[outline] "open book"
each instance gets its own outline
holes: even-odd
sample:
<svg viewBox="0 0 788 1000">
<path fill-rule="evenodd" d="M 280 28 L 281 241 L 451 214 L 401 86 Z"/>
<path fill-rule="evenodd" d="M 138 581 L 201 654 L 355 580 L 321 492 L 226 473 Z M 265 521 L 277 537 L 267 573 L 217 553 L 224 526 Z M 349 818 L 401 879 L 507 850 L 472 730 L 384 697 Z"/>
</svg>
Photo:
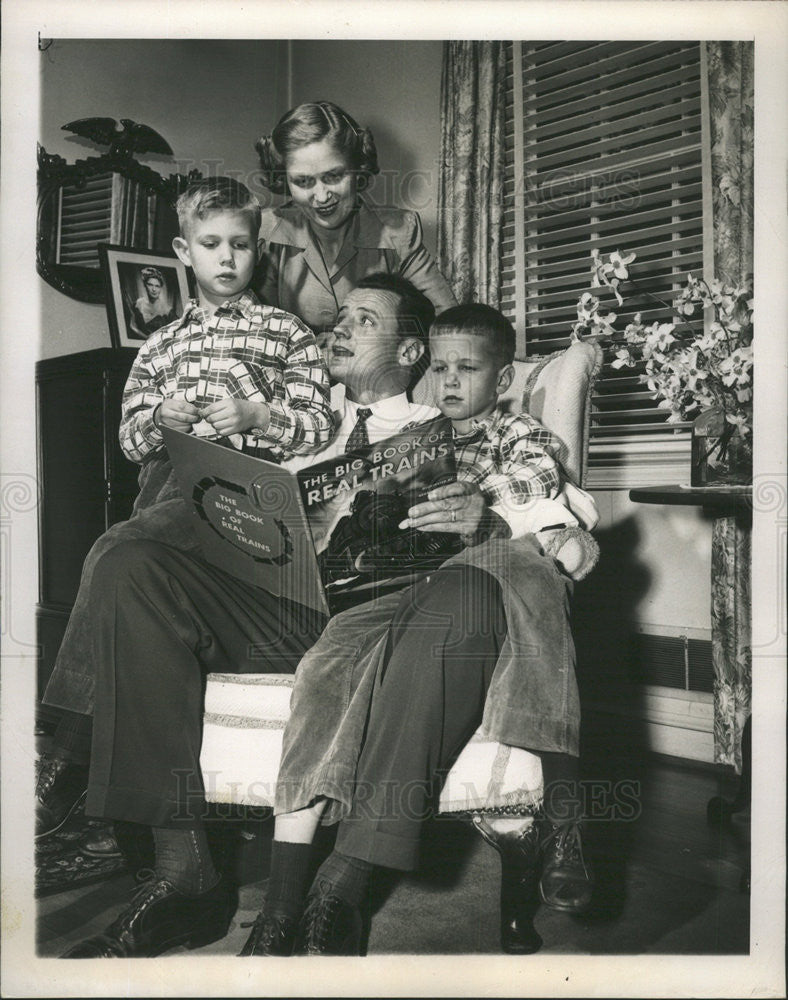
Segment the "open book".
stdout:
<svg viewBox="0 0 788 1000">
<path fill-rule="evenodd" d="M 294 474 L 281 466 L 192 435 L 163 428 L 164 440 L 183 495 L 193 510 L 196 531 L 206 559 L 227 572 L 276 594 L 328 613 L 331 593 L 363 588 L 382 579 L 410 575 L 438 565 L 460 547 L 459 536 L 399 529 L 409 507 L 425 499 L 430 489 L 456 480 L 451 421 L 439 416 L 360 450 L 315 463 Z"/>
</svg>

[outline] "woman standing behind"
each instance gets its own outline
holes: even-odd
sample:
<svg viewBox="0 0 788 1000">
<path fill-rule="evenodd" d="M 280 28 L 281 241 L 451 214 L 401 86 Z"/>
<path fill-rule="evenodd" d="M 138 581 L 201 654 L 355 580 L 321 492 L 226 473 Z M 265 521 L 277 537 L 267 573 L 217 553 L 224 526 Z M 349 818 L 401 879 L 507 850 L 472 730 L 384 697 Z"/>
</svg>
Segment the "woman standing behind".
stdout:
<svg viewBox="0 0 788 1000">
<path fill-rule="evenodd" d="M 379 172 L 375 143 L 369 128 L 361 129 L 353 118 L 332 102 L 299 104 L 284 115 L 270 134 L 255 144 L 260 157 L 263 184 L 274 193 L 290 192 L 291 200 L 281 207 L 264 210 L 261 231 L 262 249 L 260 295 L 265 302 L 295 314 L 319 335 L 333 328 L 342 300 L 363 276 L 380 271 L 395 272 L 408 279 L 431 300 L 438 312 L 457 304 L 452 291 L 423 244 L 421 220 L 415 211 L 374 207 L 360 195 L 374 174 Z"/>
</svg>

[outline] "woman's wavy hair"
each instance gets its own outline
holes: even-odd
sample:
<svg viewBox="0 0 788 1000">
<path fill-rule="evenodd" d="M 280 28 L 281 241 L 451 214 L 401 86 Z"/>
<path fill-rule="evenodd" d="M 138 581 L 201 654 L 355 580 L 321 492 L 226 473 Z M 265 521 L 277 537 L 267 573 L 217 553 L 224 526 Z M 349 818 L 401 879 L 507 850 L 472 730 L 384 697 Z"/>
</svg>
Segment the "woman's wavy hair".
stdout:
<svg viewBox="0 0 788 1000">
<path fill-rule="evenodd" d="M 376 147 L 371 131 L 367 128 L 362 129 L 352 117 L 332 102 L 322 101 L 302 104 L 288 111 L 279 121 L 270 135 L 261 137 L 255 145 L 260 160 L 262 184 L 275 194 L 286 193 L 286 160 L 289 155 L 300 148 L 329 138 L 339 152 L 345 155 L 349 168 L 357 173 L 357 190 L 364 190 L 372 176 L 379 172 Z"/>
<path fill-rule="evenodd" d="M 157 280 L 162 287 L 166 284 L 162 273 L 158 268 L 151 266 L 145 266 L 140 272 L 140 276 L 143 283 L 146 285 L 149 280 L 153 279 Z"/>
</svg>

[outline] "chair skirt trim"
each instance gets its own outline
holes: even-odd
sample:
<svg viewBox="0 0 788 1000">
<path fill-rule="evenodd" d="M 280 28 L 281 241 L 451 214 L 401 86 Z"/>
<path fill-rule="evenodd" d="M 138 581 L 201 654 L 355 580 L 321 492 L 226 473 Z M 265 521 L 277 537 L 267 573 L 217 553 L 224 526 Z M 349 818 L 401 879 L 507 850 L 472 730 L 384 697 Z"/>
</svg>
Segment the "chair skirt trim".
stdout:
<svg viewBox="0 0 788 1000">
<path fill-rule="evenodd" d="M 288 716 L 293 677 L 289 675 L 210 674 L 207 679 L 201 763 L 207 801 L 261 807 L 273 807 L 282 746 L 282 736 Z M 440 813 L 457 813 L 516 806 L 525 811 L 536 809 L 542 800 L 541 762 L 535 754 L 489 740 L 477 731 L 464 748 L 447 776 L 440 798 Z"/>
</svg>

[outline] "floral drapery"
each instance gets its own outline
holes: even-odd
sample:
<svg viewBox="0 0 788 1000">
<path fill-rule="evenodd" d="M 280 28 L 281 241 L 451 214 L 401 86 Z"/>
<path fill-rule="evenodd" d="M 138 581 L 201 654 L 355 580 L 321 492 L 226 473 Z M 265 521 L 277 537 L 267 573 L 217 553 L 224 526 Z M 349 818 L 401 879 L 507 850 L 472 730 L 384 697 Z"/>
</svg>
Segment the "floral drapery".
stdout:
<svg viewBox="0 0 788 1000">
<path fill-rule="evenodd" d="M 714 274 L 731 285 L 752 276 L 753 256 L 753 172 L 754 166 L 753 123 L 754 119 L 753 64 L 754 47 L 752 42 L 705 42 L 710 112 L 712 187 L 714 234 Z"/>
<path fill-rule="evenodd" d="M 753 203 L 753 129 L 754 107 L 753 68 L 754 51 L 752 42 L 705 42 L 710 113 L 714 248 L 714 270 L 717 277 L 735 285 L 752 277 Z M 750 590 L 751 568 L 750 524 L 748 516 L 715 519 L 712 540 L 712 655 L 714 670 L 714 761 L 742 769 L 742 732 L 751 711 L 752 669 L 750 639 L 751 609 Z"/>
<path fill-rule="evenodd" d="M 751 555 L 749 514 L 740 517 L 718 518 L 714 523 L 712 538 L 711 576 L 712 584 L 712 659 L 714 671 L 714 751 L 716 762 L 734 766 L 738 773 L 742 768 L 742 732 L 751 711 L 751 692 L 752 678 L 750 636 L 751 620 Z"/>
<path fill-rule="evenodd" d="M 441 152 L 438 203 L 438 258 L 440 269 L 447 278 L 459 302 L 477 301 L 498 307 L 500 298 L 500 248 L 503 207 L 506 43 L 498 41 L 453 41 L 444 43 L 443 67 L 441 87 Z"/>
<path fill-rule="evenodd" d="M 476 300 L 499 306 L 500 241 L 503 206 L 505 63 L 507 42 L 445 42 L 441 94 L 441 166 L 439 182 L 438 233 L 438 260 L 459 301 Z M 753 46 L 751 42 L 703 42 L 709 96 L 715 276 L 735 285 L 751 277 L 753 213 Z M 746 519 L 722 518 L 715 520 L 712 544 L 712 654 L 714 666 L 714 727 L 715 761 L 742 769 L 742 730 L 750 713 L 751 693 L 750 612 L 750 532 Z"/>
</svg>

